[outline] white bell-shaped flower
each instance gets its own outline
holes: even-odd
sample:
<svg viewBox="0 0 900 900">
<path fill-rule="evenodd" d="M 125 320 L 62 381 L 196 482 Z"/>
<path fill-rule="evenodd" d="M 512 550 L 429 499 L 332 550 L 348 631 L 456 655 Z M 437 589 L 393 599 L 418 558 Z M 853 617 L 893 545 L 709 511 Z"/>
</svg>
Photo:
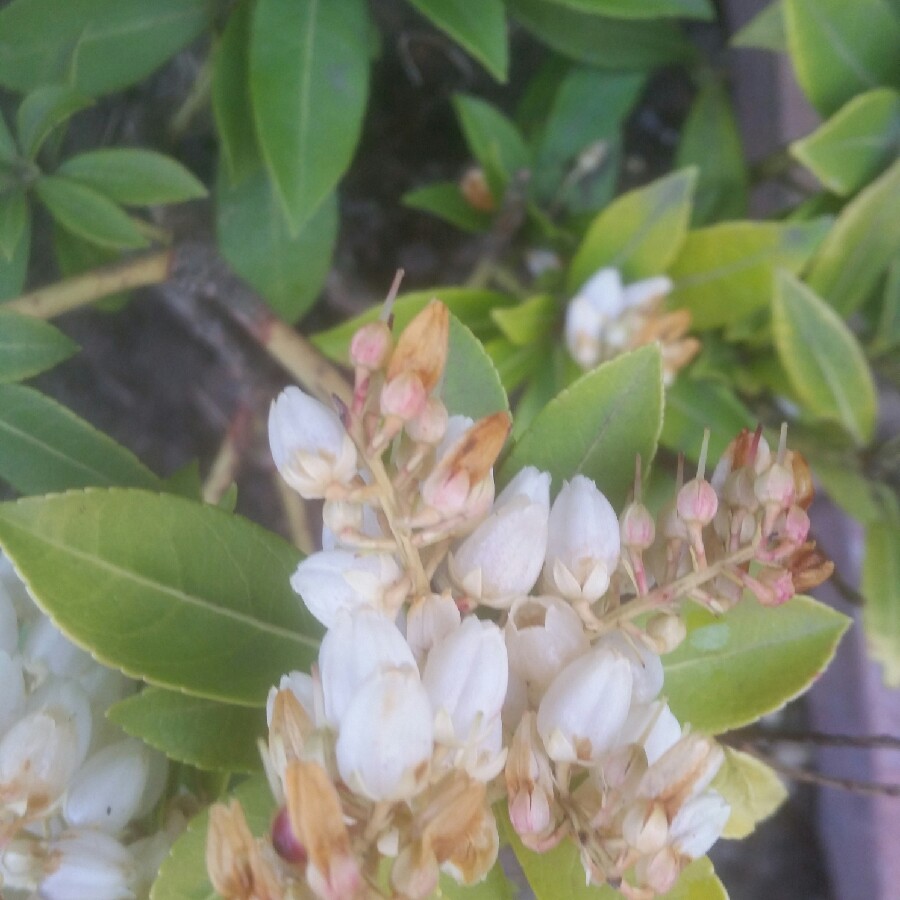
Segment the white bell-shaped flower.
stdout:
<svg viewBox="0 0 900 900">
<path fill-rule="evenodd" d="M 387 553 L 362 554 L 344 550 L 331 550 L 314 553 L 302 561 L 291 578 L 291 586 L 300 595 L 310 612 L 327 628 L 333 627 L 341 610 L 349 612 L 362 607 L 382 609 L 388 589 L 400 579 L 402 573 L 394 558 Z"/>
<path fill-rule="evenodd" d="M 593 603 L 606 593 L 612 575 L 618 565 L 620 550 L 620 529 L 616 514 L 608 500 L 589 478 L 579 475 L 564 484 L 550 511 L 548 544 L 543 576 L 546 589 L 559 594 L 568 600 Z"/>
<path fill-rule="evenodd" d="M 669 839 L 673 847 L 678 853 L 691 859 L 696 859 L 705 854 L 720 837 L 730 815 L 730 806 L 720 794 L 714 790 L 708 790 L 688 800 L 677 812 L 670 826 Z"/>
<path fill-rule="evenodd" d="M 604 268 L 595 273 L 583 286 L 567 307 L 565 327 L 565 340 L 570 353 L 578 365 L 585 370 L 595 367 L 602 359 L 602 346 L 601 338 L 604 328 L 624 312 L 625 306 L 622 282 L 618 269 Z"/>
<path fill-rule="evenodd" d="M 71 781 L 63 810 L 64 817 L 71 826 L 95 828 L 113 835 L 120 833 L 136 815 L 140 807 L 150 773 L 150 749 L 140 741 L 129 738 L 109 745 L 91 755 Z"/>
<path fill-rule="evenodd" d="M 413 654 L 397 626 L 383 615 L 373 610 L 362 608 L 351 615 L 345 614 L 340 617 L 334 627 L 328 631 L 322 641 L 319 656 L 319 668 L 324 698 L 325 719 L 332 725 L 338 727 L 344 715 L 365 682 L 376 673 L 392 668 L 409 668 L 418 673 Z"/>
<path fill-rule="evenodd" d="M 312 678 L 309 674 L 298 671 L 292 671 L 282 676 L 277 687 L 273 686 L 268 693 L 266 706 L 267 726 L 271 728 L 273 711 L 276 696 L 280 690 L 290 690 L 300 703 L 304 710 L 313 722 L 317 721 L 316 710 L 316 689 Z"/>
<path fill-rule="evenodd" d="M 66 678 L 79 678 L 93 669 L 97 664 L 87 652 L 79 648 L 62 633 L 47 616 L 41 615 L 25 628 L 25 638 L 22 649 L 22 656 L 32 663 L 41 663 L 52 674 Z"/>
<path fill-rule="evenodd" d="M 306 499 L 323 498 L 331 484 L 348 484 L 357 473 L 357 450 L 336 413 L 295 386 L 285 389 L 271 405 L 269 419 L 269 437 L 273 458 L 278 469 L 285 481 Z"/>
<path fill-rule="evenodd" d="M 94 738 L 94 730 L 92 709 L 88 695 L 79 683 L 72 679 L 51 676 L 35 691 L 26 699 L 26 712 L 51 712 L 60 721 L 69 721 L 74 729 L 75 739 L 72 751 L 75 755 L 77 769 L 83 763 Z"/>
<path fill-rule="evenodd" d="M 555 597 L 523 597 L 516 600 L 511 608 L 504 631 L 511 670 L 527 681 L 532 688 L 542 692 L 567 664 L 587 651 L 590 645 L 580 618 L 570 605 Z"/>
<path fill-rule="evenodd" d="M 617 744 L 630 707 L 633 676 L 629 660 L 616 651 L 601 646 L 574 660 L 559 673 L 547 690 L 539 706 L 537 718 L 538 731 L 551 758 L 560 762 L 594 761 Z"/>
<path fill-rule="evenodd" d="M 671 279 L 666 276 L 654 276 L 629 284 L 623 289 L 623 301 L 625 309 L 633 309 L 646 306 L 664 297 L 671 291 L 673 284 Z"/>
<path fill-rule="evenodd" d="M 537 581 L 546 551 L 548 531 L 550 474 L 527 466 L 518 473 L 497 498 L 490 514 L 462 542 L 448 558 L 449 571 L 454 581 L 472 597 L 487 605 L 502 608 L 510 606 L 516 597 L 527 594 Z"/>
<path fill-rule="evenodd" d="M 649 765 L 653 764 L 682 738 L 682 728 L 666 702 L 657 700 L 650 703 L 634 703 L 623 726 L 619 740 L 624 744 L 638 744 L 643 747 Z"/>
<path fill-rule="evenodd" d="M 25 683 L 21 658 L 17 655 L 12 656 L 4 651 L 0 651 L 0 736 L 13 723 L 24 710 L 25 702 Z"/>
<path fill-rule="evenodd" d="M 420 667 L 424 662 L 426 655 L 436 643 L 456 630 L 461 625 L 461 616 L 457 604 L 449 594 L 433 594 L 413 603 L 407 611 L 406 620 L 406 639 Z"/>
<path fill-rule="evenodd" d="M 338 769 L 342 779 L 352 790 L 372 800 L 406 800 L 415 795 L 424 782 L 433 750 L 432 709 L 426 692 L 420 681 L 417 670 L 408 667 L 377 672 L 361 687 L 342 717 L 335 750 Z"/>
<path fill-rule="evenodd" d="M 603 636 L 594 647 L 605 647 L 615 651 L 627 658 L 632 667 L 633 683 L 632 696 L 635 703 L 648 703 L 656 698 L 662 689 L 664 681 L 664 671 L 660 657 L 638 639 L 631 640 L 619 631 L 615 631 Z"/>
<path fill-rule="evenodd" d="M 96 831 L 85 829 L 69 831 L 53 843 L 48 864 L 49 872 L 40 883 L 39 894 L 42 900 L 130 900 L 135 896 L 133 883 L 136 876 L 136 864 L 129 850 L 109 835 Z"/>
</svg>

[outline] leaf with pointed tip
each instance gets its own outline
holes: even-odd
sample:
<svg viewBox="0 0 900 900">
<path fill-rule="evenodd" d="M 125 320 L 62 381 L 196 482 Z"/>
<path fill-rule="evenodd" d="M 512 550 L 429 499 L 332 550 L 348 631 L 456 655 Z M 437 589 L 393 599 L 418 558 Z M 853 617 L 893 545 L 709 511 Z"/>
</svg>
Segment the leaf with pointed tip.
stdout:
<svg viewBox="0 0 900 900">
<path fill-rule="evenodd" d="M 509 407 L 507 397 L 494 364 L 481 343 L 464 324 L 451 314 L 447 365 L 445 371 L 443 388 L 441 395 L 449 413 L 464 415 L 477 419 L 499 411 L 507 411 Z"/>
<path fill-rule="evenodd" d="M 744 25 L 730 40 L 733 47 L 760 49 L 781 53 L 787 52 L 788 47 L 784 21 L 783 0 L 770 0 L 772 1 Z"/>
<path fill-rule="evenodd" d="M 0 383 L 26 379 L 54 366 L 77 352 L 78 346 L 48 322 L 0 309 Z"/>
<path fill-rule="evenodd" d="M 34 159 L 51 132 L 77 112 L 93 102 L 67 85 L 50 85 L 40 87 L 28 94 L 19 107 L 17 114 L 17 130 L 19 145 L 25 158 Z"/>
<path fill-rule="evenodd" d="M 471 206 L 465 198 L 456 182 L 447 181 L 430 184 L 410 191 L 403 195 L 401 202 L 406 206 L 430 213 L 465 231 L 472 233 L 484 233 L 490 228 L 492 217 L 489 213 L 478 210 Z"/>
<path fill-rule="evenodd" d="M 321 629 L 288 584 L 301 555 L 279 537 L 246 520 L 211 506 L 164 494 L 125 489 L 91 489 L 0 504 L 0 543 L 38 604 L 75 643 L 87 649 L 102 662 L 156 685 L 230 703 L 262 707 L 269 689 L 287 671 L 307 668 L 316 658 Z"/>
<path fill-rule="evenodd" d="M 741 839 L 749 836 L 760 822 L 774 814 L 787 798 L 788 792 L 776 773 L 766 764 L 750 754 L 725 746 L 724 751 L 724 761 L 711 786 L 722 795 L 729 805 L 731 812 L 722 834 L 724 839 Z"/>
</svg>

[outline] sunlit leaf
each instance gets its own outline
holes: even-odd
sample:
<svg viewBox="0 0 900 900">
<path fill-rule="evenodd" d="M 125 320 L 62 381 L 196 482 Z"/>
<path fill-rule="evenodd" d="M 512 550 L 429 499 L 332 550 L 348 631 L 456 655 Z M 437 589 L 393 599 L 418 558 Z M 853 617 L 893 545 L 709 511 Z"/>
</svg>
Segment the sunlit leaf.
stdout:
<svg viewBox="0 0 900 900">
<path fill-rule="evenodd" d="M 447 366 L 445 370 L 442 398 L 450 414 L 461 414 L 477 419 L 495 412 L 508 410 L 508 401 L 497 371 L 483 346 L 467 327 L 451 315 Z"/>
<path fill-rule="evenodd" d="M 731 812 L 722 834 L 725 839 L 741 839 L 750 835 L 756 828 L 757 824 L 775 813 L 788 796 L 788 791 L 774 771 L 764 763 L 753 756 L 730 747 L 724 747 L 725 756 L 724 761 L 711 786 L 728 801 Z"/>
</svg>

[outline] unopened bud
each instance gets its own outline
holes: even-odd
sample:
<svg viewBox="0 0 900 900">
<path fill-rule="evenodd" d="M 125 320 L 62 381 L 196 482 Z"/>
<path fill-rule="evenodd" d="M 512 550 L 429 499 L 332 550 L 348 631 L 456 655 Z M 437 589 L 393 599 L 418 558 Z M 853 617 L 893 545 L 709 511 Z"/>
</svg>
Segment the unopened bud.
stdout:
<svg viewBox="0 0 900 900">
<path fill-rule="evenodd" d="M 629 845 L 642 854 L 651 853 L 659 850 L 665 845 L 668 834 L 668 822 L 665 811 L 661 804 L 650 801 L 636 802 L 627 812 L 622 823 L 622 834 Z"/>
<path fill-rule="evenodd" d="M 714 519 L 718 506 L 718 498 L 715 491 L 709 482 L 699 477 L 688 482 L 679 490 L 676 503 L 678 515 L 687 523 L 697 523 L 704 527 Z"/>
<path fill-rule="evenodd" d="M 627 506 L 620 518 L 620 529 L 622 545 L 637 551 L 645 551 L 652 545 L 655 538 L 655 524 L 654 519 L 648 508 L 641 503 L 633 502 Z"/>
<path fill-rule="evenodd" d="M 405 373 L 415 374 L 421 382 L 426 396 L 434 389 L 443 373 L 447 358 L 449 334 L 449 311 L 443 303 L 433 299 L 421 312 L 417 314 L 400 335 L 388 365 L 387 379 L 390 383 Z"/>
<path fill-rule="evenodd" d="M 290 863 L 304 865 L 308 859 L 306 849 L 297 837 L 291 826 L 289 814 L 286 806 L 282 806 L 273 820 L 271 831 L 271 836 L 273 847 L 280 857 Z"/>
<path fill-rule="evenodd" d="M 484 170 L 476 165 L 464 171 L 459 184 L 460 190 L 467 203 L 474 209 L 480 212 L 490 213 L 496 209 L 497 204 L 488 184 Z"/>
<path fill-rule="evenodd" d="M 379 370 L 386 364 L 391 353 L 393 341 L 391 333 L 386 323 L 379 320 L 365 324 L 358 329 L 353 336 L 350 346 L 350 359 L 353 364 L 371 371 Z"/>
<path fill-rule="evenodd" d="M 432 397 L 427 400 L 423 408 L 417 416 L 406 423 L 405 430 L 413 441 L 430 445 L 436 445 L 442 440 L 446 431 L 449 417 L 446 406 L 438 398 Z"/>
<path fill-rule="evenodd" d="M 381 390 L 380 407 L 383 415 L 396 417 L 404 422 L 408 422 L 420 414 L 424 409 L 428 398 L 426 389 L 420 377 L 415 372 L 403 372 L 394 378 L 386 382 Z"/>
<path fill-rule="evenodd" d="M 671 652 L 681 644 L 685 638 L 687 631 L 685 623 L 678 615 L 667 613 L 660 613 L 651 617 L 646 626 L 646 632 L 653 641 L 659 653 L 664 654 Z"/>
</svg>

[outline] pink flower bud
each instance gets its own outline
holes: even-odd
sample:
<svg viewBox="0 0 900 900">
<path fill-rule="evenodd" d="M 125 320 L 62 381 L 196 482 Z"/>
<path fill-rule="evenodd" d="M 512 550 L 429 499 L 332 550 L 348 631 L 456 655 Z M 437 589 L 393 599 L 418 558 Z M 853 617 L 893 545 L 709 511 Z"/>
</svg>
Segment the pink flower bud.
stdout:
<svg viewBox="0 0 900 900">
<path fill-rule="evenodd" d="M 428 397 L 425 387 L 420 377 L 414 372 L 403 372 L 385 383 L 381 391 L 380 406 L 383 415 L 396 417 L 404 422 L 410 421 L 417 416 L 424 410 Z"/>
<path fill-rule="evenodd" d="M 793 473 L 781 464 L 774 462 L 769 469 L 757 477 L 754 482 L 754 492 L 762 505 L 774 504 L 783 509 L 787 509 L 794 503 L 795 495 L 795 487 Z"/>
<path fill-rule="evenodd" d="M 790 507 L 785 517 L 783 534 L 785 538 L 798 545 L 803 543 L 807 538 L 810 528 L 810 520 L 806 511 L 799 506 L 795 505 Z"/>
<path fill-rule="evenodd" d="M 621 541 L 624 546 L 637 551 L 647 550 L 653 544 L 655 537 L 655 521 L 648 508 L 641 503 L 633 502 L 626 507 L 620 519 L 620 531 Z"/>
<path fill-rule="evenodd" d="M 353 364 L 372 371 L 378 370 L 385 366 L 392 350 L 393 340 L 390 330 L 385 322 L 379 321 L 374 321 L 361 326 L 353 335 L 350 345 L 350 359 Z"/>
<path fill-rule="evenodd" d="M 718 498 L 715 491 L 709 482 L 702 478 L 694 478 L 683 486 L 678 493 L 676 502 L 678 515 L 688 524 L 697 523 L 702 526 L 708 525 L 714 519 L 718 506 Z"/>
<path fill-rule="evenodd" d="M 414 418 L 406 422 L 405 429 L 407 433 L 414 441 L 430 445 L 436 445 L 442 440 L 446 432 L 449 418 L 446 406 L 437 398 L 433 397 L 428 399 L 420 413 Z"/>
</svg>

